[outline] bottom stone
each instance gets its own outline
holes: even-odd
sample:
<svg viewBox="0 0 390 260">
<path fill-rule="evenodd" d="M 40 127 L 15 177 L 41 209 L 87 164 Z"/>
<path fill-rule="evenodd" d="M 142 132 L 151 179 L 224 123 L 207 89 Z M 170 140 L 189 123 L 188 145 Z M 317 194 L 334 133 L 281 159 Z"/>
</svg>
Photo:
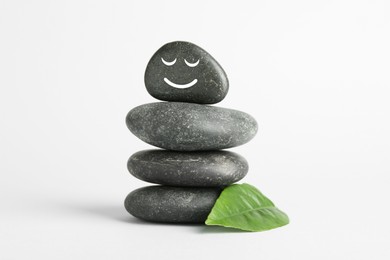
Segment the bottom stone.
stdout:
<svg viewBox="0 0 390 260">
<path fill-rule="evenodd" d="M 125 209 L 132 215 L 141 219 L 154 222 L 177 223 L 204 223 L 222 190 L 221 188 L 188 188 L 164 186 L 149 186 L 135 190 L 128 195 L 125 200 Z"/>
</svg>

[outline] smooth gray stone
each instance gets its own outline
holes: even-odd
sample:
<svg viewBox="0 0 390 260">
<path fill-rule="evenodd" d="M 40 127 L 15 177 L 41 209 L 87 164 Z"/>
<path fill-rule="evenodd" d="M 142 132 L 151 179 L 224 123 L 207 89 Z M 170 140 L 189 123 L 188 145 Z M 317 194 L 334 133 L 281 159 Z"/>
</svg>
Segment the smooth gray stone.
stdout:
<svg viewBox="0 0 390 260">
<path fill-rule="evenodd" d="M 163 150 L 144 150 L 134 154 L 129 158 L 127 166 L 130 173 L 137 178 L 147 182 L 165 185 L 176 186 L 209 187 L 220 187 L 229 185 L 244 178 L 248 171 L 248 163 L 243 157 L 235 153 L 227 151 L 182 152 Z"/>
<path fill-rule="evenodd" d="M 131 132 L 146 143 L 169 150 L 186 151 L 216 150 L 234 147 L 244 144 L 253 138 L 257 131 L 257 124 L 254 118 L 248 114 L 235 110 L 217 107 L 189 103 L 173 102 L 159 102 L 141 105 L 133 109 L 127 114 L 126 123 Z"/>
<path fill-rule="evenodd" d="M 228 91 L 229 85 L 226 74 L 222 68 L 214 58 L 203 49 L 191 43 L 187 42 L 176 41 L 164 45 L 153 55 L 147 66 L 144 79 L 147 90 L 149 94 L 158 99 L 166 101 L 186 102 L 206 104 L 212 104 L 217 103 L 224 99 Z"/>
<path fill-rule="evenodd" d="M 207 218 L 219 195 L 222 190 L 218 188 L 187 188 L 163 186 L 148 186 L 133 191 L 127 196 L 124 203 L 126 209 L 131 215 L 144 220 L 155 222 L 180 223 L 204 223 Z"/>
</svg>

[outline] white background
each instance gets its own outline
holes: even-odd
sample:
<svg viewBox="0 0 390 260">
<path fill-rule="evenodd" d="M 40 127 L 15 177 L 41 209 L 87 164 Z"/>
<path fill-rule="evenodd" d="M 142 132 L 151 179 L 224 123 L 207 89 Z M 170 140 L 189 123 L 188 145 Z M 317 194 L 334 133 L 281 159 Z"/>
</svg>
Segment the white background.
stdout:
<svg viewBox="0 0 390 260">
<path fill-rule="evenodd" d="M 390 176 L 390 103 L 390 4 L 387 0 L 281 1 L 98 1 L 94 0 L 42 1 L 0 0 L 0 248 L 0 259 L 196 259 L 306 259 L 390 259 L 390 253 Z M 251 168 L 244 181 L 256 186 L 290 216 L 291 223 L 283 228 L 257 233 L 234 232 L 220 228 L 191 225 L 160 225 L 141 222 L 128 215 L 123 206 L 124 197 L 133 189 L 147 185 L 131 176 L 126 169 L 127 158 L 134 152 L 152 147 L 139 140 L 128 131 L 124 122 L 125 114 L 134 106 L 155 101 L 146 91 L 143 81 L 144 70 L 150 57 L 162 44 L 176 40 L 190 41 L 204 48 L 216 58 L 226 71 L 230 81 L 230 90 L 225 100 L 216 105 L 245 111 L 257 119 L 260 129 L 258 135 L 248 144 L 232 149 L 246 157 Z"/>
</svg>

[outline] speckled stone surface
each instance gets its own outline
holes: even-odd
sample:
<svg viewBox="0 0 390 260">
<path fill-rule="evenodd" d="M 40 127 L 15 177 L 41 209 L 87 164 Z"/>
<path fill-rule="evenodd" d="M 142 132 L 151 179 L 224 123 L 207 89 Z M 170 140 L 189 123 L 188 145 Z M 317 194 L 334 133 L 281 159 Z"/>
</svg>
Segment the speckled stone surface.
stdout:
<svg viewBox="0 0 390 260">
<path fill-rule="evenodd" d="M 126 123 L 131 132 L 143 141 L 152 145 L 169 150 L 186 151 L 215 150 L 235 147 L 244 144 L 253 138 L 257 131 L 257 123 L 253 117 L 246 113 L 235 110 L 211 106 L 187 103 L 175 102 L 158 102 L 141 105 L 131 110 L 126 117 Z"/>
<path fill-rule="evenodd" d="M 248 163 L 243 157 L 235 153 L 227 151 L 182 152 L 178 152 L 165 150 L 144 150 L 134 154 L 129 158 L 127 166 L 130 173 L 137 178 L 148 182 L 166 185 L 175 186 L 210 187 L 219 187 L 229 185 L 242 179 L 248 173 Z"/>
<path fill-rule="evenodd" d="M 175 101 L 205 104 L 213 104 L 219 102 L 224 99 L 228 91 L 229 85 L 226 74 L 222 68 L 214 58 L 203 49 L 191 43 L 176 41 L 164 45 L 153 55 L 147 66 L 144 79 L 147 90 L 149 94 L 158 99 L 166 101 Z"/>
<path fill-rule="evenodd" d="M 155 222 L 178 223 L 204 223 L 207 217 L 220 194 L 221 189 L 217 188 L 187 188 L 163 186 L 149 186 L 135 190 L 128 195 L 125 200 L 125 208 L 131 215 L 144 220 Z"/>
</svg>

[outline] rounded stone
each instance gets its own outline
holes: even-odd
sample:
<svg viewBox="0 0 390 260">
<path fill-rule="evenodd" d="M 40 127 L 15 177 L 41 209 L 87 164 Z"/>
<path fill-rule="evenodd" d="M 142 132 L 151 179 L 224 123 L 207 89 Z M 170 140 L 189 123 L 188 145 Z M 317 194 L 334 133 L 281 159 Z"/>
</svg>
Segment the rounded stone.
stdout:
<svg viewBox="0 0 390 260">
<path fill-rule="evenodd" d="M 133 109 L 127 114 L 126 123 L 131 132 L 146 143 L 162 148 L 170 150 L 183 151 L 194 151 L 215 150 L 235 147 L 244 144 L 253 138 L 257 131 L 257 123 L 253 117 L 243 112 L 235 110 L 211 106 L 188 103 L 174 102 L 159 102 L 141 105 Z"/>
<path fill-rule="evenodd" d="M 160 100 L 169 101 L 198 103 L 203 104 L 212 104 L 217 103 L 224 99 L 228 91 L 229 85 L 226 73 L 215 59 L 203 49 L 196 45 L 188 42 L 178 41 L 164 44 L 152 57 L 147 66 L 144 79 L 147 90 L 150 95 Z"/>
<path fill-rule="evenodd" d="M 219 195 L 222 190 L 218 188 L 187 188 L 163 186 L 149 186 L 132 191 L 126 198 L 124 204 L 127 211 L 133 216 L 147 221 L 173 223 L 204 223 L 207 218 Z"/>
<path fill-rule="evenodd" d="M 229 151 L 182 152 L 163 150 L 144 150 L 134 154 L 129 158 L 127 166 L 130 173 L 137 178 L 147 182 L 165 185 L 175 186 L 210 187 L 220 187 L 229 185 L 244 178 L 248 171 L 248 164 L 244 157 Z"/>
</svg>

